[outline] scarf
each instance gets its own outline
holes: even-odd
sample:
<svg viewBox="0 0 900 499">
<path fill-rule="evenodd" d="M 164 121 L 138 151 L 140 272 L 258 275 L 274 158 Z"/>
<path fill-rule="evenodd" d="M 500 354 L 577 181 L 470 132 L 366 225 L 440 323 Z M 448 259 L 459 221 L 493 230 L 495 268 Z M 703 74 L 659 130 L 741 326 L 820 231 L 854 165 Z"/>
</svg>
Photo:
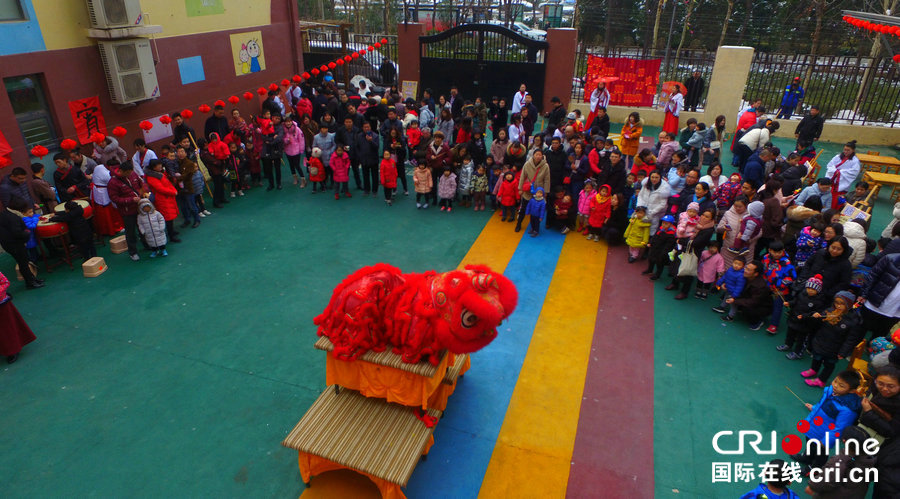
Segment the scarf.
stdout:
<svg viewBox="0 0 900 499">
<path fill-rule="evenodd" d="M 597 202 L 602 204 L 607 202 L 610 200 L 610 196 L 603 196 L 599 193 L 595 194 L 595 198 Z"/>
<path fill-rule="evenodd" d="M 832 325 L 837 325 L 841 320 L 843 316 L 847 311 L 846 308 L 844 312 L 838 312 L 837 308 L 832 308 L 825 314 L 824 321 Z"/>
</svg>

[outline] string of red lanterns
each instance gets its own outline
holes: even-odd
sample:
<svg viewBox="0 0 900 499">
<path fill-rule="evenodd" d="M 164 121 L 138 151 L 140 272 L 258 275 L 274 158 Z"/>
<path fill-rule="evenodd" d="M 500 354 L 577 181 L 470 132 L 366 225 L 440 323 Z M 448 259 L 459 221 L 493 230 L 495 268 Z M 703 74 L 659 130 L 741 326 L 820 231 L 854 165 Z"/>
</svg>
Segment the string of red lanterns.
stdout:
<svg viewBox="0 0 900 499">
<path fill-rule="evenodd" d="M 288 87 L 293 81 L 298 84 L 334 69 L 362 56 L 368 52 L 372 52 L 387 45 L 388 39 L 383 37 L 381 40 L 361 50 L 352 52 L 321 66 L 294 76 L 290 79 L 281 80 L 281 86 Z M 47 155 L 48 151 L 44 146 L 36 145 L 29 151 L 31 155 L 41 158 Z M 71 139 L 65 139 L 59 143 L 62 150 L 72 150 L 78 147 L 78 143 Z M 261 96 L 266 95 L 269 90 L 278 91 L 279 87 L 278 83 L 273 83 L 266 87 L 260 87 L 256 92 Z M 105 135 L 95 131 L 90 138 L 92 142 L 101 143 L 105 140 Z M 127 134 L 126 129 L 118 125 L 112 130 L 113 135 L 120 137 Z M 153 128 L 151 121 L 143 120 L 137 126 L 146 132 Z M 191 119 L 194 113 L 189 109 L 185 109 L 180 112 L 183 119 Z M 213 109 L 205 103 L 197 107 L 201 113 L 208 113 Z M 227 101 L 235 106 L 241 99 L 235 95 L 231 95 Z M 160 123 L 167 125 L 172 121 L 168 115 L 164 115 L 159 118 Z M 253 100 L 253 94 L 250 90 L 242 94 L 247 101 Z M 214 102 L 215 106 L 225 107 L 225 101 L 219 99 Z M 0 163 L 0 167 L 7 166 Z M 846 21 L 849 16 L 844 16 Z M 894 60 L 899 60 L 897 55 Z"/>
<path fill-rule="evenodd" d="M 843 21 L 857 28 L 893 36 L 900 37 L 900 26 L 894 26 L 877 23 L 874 23 L 847 15 L 842 17 Z M 893 62 L 900 64 L 900 54 L 897 54 L 892 57 Z"/>
</svg>

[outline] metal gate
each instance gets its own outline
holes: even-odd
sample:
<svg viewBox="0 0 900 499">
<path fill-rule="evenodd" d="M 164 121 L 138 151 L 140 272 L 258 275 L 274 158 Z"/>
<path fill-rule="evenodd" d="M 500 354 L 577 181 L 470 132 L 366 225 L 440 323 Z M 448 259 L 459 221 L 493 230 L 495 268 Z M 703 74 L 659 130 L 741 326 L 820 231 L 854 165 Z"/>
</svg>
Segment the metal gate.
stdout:
<svg viewBox="0 0 900 499">
<path fill-rule="evenodd" d="M 503 26 L 491 24 L 464 24 L 431 36 L 420 36 L 420 91 L 426 88 L 432 89 L 435 99 L 440 95 L 449 96 L 450 85 L 456 85 L 462 98 L 473 102 L 477 96 L 487 103 L 492 96 L 505 97 L 510 108 L 512 97 L 522 83 L 526 84 L 536 106 L 541 106 L 545 73 L 545 54 L 549 43 L 525 37 Z"/>
</svg>

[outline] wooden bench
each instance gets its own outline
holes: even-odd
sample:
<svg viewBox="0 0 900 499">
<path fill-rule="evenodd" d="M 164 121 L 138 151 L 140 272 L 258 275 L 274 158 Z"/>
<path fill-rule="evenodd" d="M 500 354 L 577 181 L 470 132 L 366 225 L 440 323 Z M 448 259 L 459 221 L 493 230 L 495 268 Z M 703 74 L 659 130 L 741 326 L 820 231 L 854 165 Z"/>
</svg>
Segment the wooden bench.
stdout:
<svg viewBox="0 0 900 499">
<path fill-rule="evenodd" d="M 304 483 L 309 488 L 311 477 L 335 469 L 349 469 L 365 475 L 377 485 L 384 498 L 405 498 L 401 488 L 406 486 L 419 459 L 427 454 L 433 442 L 434 425 L 430 428 L 417 418 L 412 408 L 387 402 L 382 399 L 370 398 L 348 389 L 336 390 L 330 385 L 321 394 L 281 444 L 298 451 L 298 463 Z M 428 415 L 434 417 L 439 415 L 438 411 L 428 410 Z"/>
</svg>

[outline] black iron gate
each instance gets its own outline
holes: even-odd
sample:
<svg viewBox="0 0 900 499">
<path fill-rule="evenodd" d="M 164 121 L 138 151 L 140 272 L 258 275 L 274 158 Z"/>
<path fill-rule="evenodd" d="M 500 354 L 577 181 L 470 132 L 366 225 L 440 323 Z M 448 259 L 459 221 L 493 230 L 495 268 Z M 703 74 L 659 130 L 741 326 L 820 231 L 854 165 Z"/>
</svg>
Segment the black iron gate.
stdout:
<svg viewBox="0 0 900 499">
<path fill-rule="evenodd" d="M 474 102 L 476 97 L 481 97 L 487 104 L 492 96 L 505 97 L 510 108 L 512 97 L 522 83 L 526 84 L 536 106 L 541 107 L 545 73 L 545 54 L 549 43 L 525 37 L 503 26 L 490 24 L 464 24 L 431 36 L 420 36 L 420 91 L 430 87 L 436 100 L 439 95 L 449 96 L 450 85 L 456 85 L 462 98 Z"/>
</svg>

